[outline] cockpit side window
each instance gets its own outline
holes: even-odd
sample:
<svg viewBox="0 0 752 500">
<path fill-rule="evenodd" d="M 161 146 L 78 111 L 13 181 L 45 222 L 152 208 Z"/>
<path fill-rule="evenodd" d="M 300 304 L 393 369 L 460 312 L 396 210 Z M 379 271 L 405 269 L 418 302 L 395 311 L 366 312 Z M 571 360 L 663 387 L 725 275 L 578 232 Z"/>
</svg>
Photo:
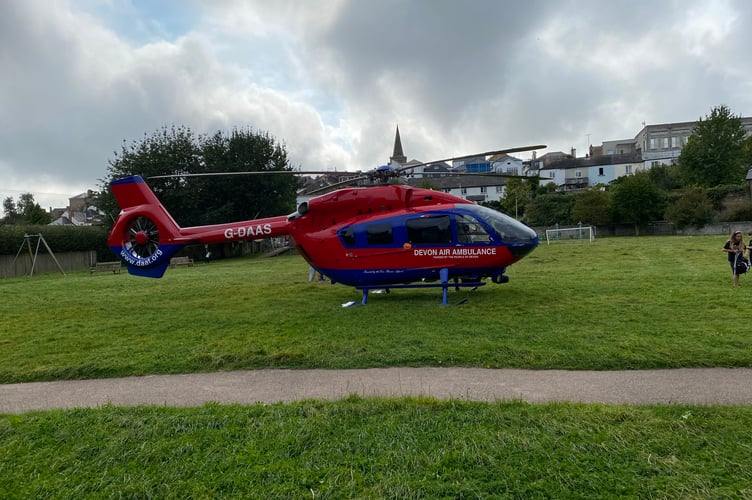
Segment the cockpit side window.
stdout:
<svg viewBox="0 0 752 500">
<path fill-rule="evenodd" d="M 351 227 L 347 227 L 339 231 L 339 235 L 341 239 L 345 245 L 351 247 L 355 246 L 356 241 L 355 238 L 355 230 Z"/>
<path fill-rule="evenodd" d="M 492 243 L 492 237 L 480 222 L 473 217 L 463 214 L 456 214 L 455 219 L 457 235 L 457 242 L 463 244 L 488 244 Z"/>
<path fill-rule="evenodd" d="M 450 219 L 451 218 L 447 215 L 432 217 L 425 217 L 410 219 L 406 220 L 407 237 L 409 242 L 413 244 L 444 244 L 451 243 L 452 239 Z"/>
<path fill-rule="evenodd" d="M 498 237 L 502 242 L 510 244 L 520 244 L 529 245 L 537 242 L 537 234 L 530 228 L 510 217 L 500 212 L 478 205 L 468 205 L 461 208 L 468 211 L 476 215 L 479 219 L 483 220 L 492 227 Z"/>
</svg>

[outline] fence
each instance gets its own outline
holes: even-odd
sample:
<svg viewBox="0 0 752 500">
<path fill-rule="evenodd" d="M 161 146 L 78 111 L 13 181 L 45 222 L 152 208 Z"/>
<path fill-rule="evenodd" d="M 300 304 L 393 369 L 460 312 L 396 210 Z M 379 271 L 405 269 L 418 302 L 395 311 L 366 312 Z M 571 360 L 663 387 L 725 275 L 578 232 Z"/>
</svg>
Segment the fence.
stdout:
<svg viewBox="0 0 752 500">
<path fill-rule="evenodd" d="M 729 236 L 733 230 L 741 230 L 745 234 L 752 229 L 752 221 L 724 222 L 709 224 L 701 228 L 689 227 L 682 229 L 676 228 L 672 222 L 662 221 L 656 221 L 640 227 L 639 234 L 643 236 L 652 235 L 682 235 L 686 236 L 709 235 L 724 235 Z M 635 228 L 633 224 L 620 224 L 614 225 L 597 226 L 596 234 L 601 237 L 608 236 L 635 236 Z M 545 233 L 547 229 L 559 229 L 555 226 L 533 227 L 533 229 L 538 233 L 541 240 L 545 238 Z"/>
<path fill-rule="evenodd" d="M 31 274 L 32 264 L 32 258 L 25 247 L 18 255 L 0 255 L 0 277 L 5 278 L 27 275 Z M 55 253 L 55 257 L 65 272 L 88 269 L 96 263 L 96 252 L 92 250 L 83 252 Z M 46 250 L 40 249 L 36 257 L 36 262 L 34 266 L 34 274 L 55 273 L 60 273 L 59 269 L 50 255 Z"/>
</svg>

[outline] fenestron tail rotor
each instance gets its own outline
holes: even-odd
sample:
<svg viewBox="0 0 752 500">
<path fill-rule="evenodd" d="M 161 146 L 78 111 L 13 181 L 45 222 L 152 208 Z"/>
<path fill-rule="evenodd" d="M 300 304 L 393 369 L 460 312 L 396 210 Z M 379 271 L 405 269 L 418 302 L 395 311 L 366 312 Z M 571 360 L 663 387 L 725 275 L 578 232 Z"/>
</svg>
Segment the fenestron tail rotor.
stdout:
<svg viewBox="0 0 752 500">
<path fill-rule="evenodd" d="M 155 222 L 144 216 L 140 216 L 133 219 L 128 226 L 126 237 L 125 246 L 134 258 L 148 258 L 155 254 L 159 248 L 159 229 Z"/>
</svg>

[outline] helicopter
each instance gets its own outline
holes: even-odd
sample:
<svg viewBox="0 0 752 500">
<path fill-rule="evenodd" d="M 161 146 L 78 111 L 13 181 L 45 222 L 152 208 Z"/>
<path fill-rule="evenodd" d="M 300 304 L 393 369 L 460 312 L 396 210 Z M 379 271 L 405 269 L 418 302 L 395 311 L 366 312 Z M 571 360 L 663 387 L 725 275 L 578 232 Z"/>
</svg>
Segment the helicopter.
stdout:
<svg viewBox="0 0 752 500">
<path fill-rule="evenodd" d="M 224 243 L 284 236 L 291 237 L 298 252 L 314 269 L 336 283 L 354 287 L 363 293 L 362 304 L 366 305 L 369 291 L 379 289 L 442 287 L 442 304 L 446 304 L 448 287 L 480 287 L 488 277 L 495 283 L 506 283 L 510 279 L 505 274 L 507 267 L 529 254 L 539 243 L 538 233 L 512 217 L 452 194 L 391 182 L 404 174 L 406 170 L 434 163 L 545 148 L 541 145 L 486 152 L 400 167 L 382 166 L 344 183 L 351 184 L 364 180 L 374 185 L 340 187 L 340 183 L 328 186 L 331 191 L 301 202 L 293 214 L 244 221 L 192 227 L 180 227 L 161 203 L 142 177 L 135 175 L 111 181 L 110 186 L 121 210 L 108 237 L 108 247 L 126 264 L 129 274 L 161 279 L 170 263 L 170 259 L 185 246 Z M 246 174 L 291 174 L 295 171 L 265 171 Z M 223 174 L 205 173 L 179 175 L 183 177 Z M 510 174 L 494 174 L 504 177 L 517 177 Z"/>
</svg>

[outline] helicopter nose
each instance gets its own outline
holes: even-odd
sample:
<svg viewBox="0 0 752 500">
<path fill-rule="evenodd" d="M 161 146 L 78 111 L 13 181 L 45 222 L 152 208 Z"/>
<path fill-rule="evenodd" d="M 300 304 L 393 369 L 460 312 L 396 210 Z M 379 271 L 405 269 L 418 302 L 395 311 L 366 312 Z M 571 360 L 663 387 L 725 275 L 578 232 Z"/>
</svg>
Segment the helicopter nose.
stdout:
<svg viewBox="0 0 752 500">
<path fill-rule="evenodd" d="M 534 250 L 537 246 L 539 241 L 537 235 L 530 244 L 524 245 L 520 245 L 510 246 L 509 249 L 510 253 L 518 260 L 524 257 Z"/>
</svg>

